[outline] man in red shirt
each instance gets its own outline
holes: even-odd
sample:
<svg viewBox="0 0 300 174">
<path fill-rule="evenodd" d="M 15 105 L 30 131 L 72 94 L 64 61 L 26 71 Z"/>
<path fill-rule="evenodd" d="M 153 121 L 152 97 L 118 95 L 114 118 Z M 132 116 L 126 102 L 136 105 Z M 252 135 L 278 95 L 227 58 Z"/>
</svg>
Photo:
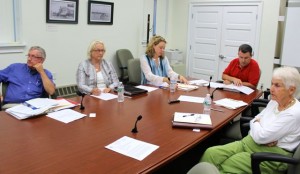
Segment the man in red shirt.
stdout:
<svg viewBox="0 0 300 174">
<path fill-rule="evenodd" d="M 253 59 L 252 58 L 252 48 L 249 44 L 244 44 L 239 47 L 238 54 L 238 58 L 233 59 L 223 73 L 222 78 L 223 79 L 225 84 L 229 84 L 233 83 L 235 85 L 239 86 L 244 85 L 242 86 L 247 86 L 254 89 L 257 87 L 258 82 L 260 78 L 260 70 L 257 62 Z"/>
</svg>

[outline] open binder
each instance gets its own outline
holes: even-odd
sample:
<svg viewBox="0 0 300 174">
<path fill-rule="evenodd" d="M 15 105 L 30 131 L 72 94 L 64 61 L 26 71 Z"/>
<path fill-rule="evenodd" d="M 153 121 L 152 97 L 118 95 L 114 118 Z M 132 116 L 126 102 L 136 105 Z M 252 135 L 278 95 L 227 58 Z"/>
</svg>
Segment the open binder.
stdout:
<svg viewBox="0 0 300 174">
<path fill-rule="evenodd" d="M 213 129 L 213 126 L 211 120 L 210 115 L 202 114 L 191 113 L 187 113 L 175 112 L 174 117 L 172 122 L 172 126 L 174 127 L 189 128 L 198 128 L 209 129 Z"/>
</svg>

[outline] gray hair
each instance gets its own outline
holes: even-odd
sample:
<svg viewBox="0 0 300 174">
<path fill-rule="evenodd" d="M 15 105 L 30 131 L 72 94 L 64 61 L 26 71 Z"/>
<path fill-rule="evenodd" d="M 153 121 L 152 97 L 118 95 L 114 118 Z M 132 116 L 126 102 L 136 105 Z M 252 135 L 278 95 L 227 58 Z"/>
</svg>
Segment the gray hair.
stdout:
<svg viewBox="0 0 300 174">
<path fill-rule="evenodd" d="M 87 52 L 87 56 L 90 60 L 91 56 L 91 54 L 93 50 L 97 44 L 102 44 L 104 48 L 104 51 L 106 51 L 106 50 L 105 46 L 103 42 L 98 40 L 94 40 L 96 41 L 92 41 L 89 46 Z"/>
<path fill-rule="evenodd" d="M 295 87 L 296 89 L 294 95 L 295 97 L 298 94 L 299 90 L 300 80 L 300 76 L 299 72 L 296 68 L 292 67 L 284 66 L 282 67 L 281 67 L 274 69 L 273 73 L 273 77 L 276 78 L 281 79 L 286 88 Z"/>
<path fill-rule="evenodd" d="M 33 50 L 37 50 L 41 55 L 41 56 L 43 59 L 44 61 L 46 58 L 46 53 L 44 49 L 42 47 L 38 46 L 32 46 L 29 50 L 29 52 Z"/>
</svg>

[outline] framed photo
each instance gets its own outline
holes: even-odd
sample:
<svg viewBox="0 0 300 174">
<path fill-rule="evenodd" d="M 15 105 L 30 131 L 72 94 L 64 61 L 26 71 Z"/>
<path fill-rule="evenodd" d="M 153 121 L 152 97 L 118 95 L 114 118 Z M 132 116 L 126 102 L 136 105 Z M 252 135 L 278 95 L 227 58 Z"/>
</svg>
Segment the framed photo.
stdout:
<svg viewBox="0 0 300 174">
<path fill-rule="evenodd" d="M 46 22 L 49 23 L 63 23 L 78 24 L 78 12 L 79 0 L 47 0 L 46 9 Z"/>
<path fill-rule="evenodd" d="M 88 24 L 97 24 L 108 25 L 112 25 L 113 23 L 113 15 L 114 3 L 108 2 L 97 1 L 89 0 L 88 3 Z"/>
</svg>

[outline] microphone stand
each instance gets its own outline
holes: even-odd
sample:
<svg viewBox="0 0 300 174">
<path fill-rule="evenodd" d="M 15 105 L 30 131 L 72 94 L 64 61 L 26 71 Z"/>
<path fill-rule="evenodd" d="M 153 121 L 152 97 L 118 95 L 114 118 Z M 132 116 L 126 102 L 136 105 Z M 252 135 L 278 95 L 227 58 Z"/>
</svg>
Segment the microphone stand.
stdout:
<svg viewBox="0 0 300 174">
<path fill-rule="evenodd" d="M 222 90 L 224 88 L 220 88 L 219 87 L 215 88 L 210 96 L 213 101 L 213 97 L 215 96 L 213 96 L 215 91 L 219 89 Z"/>
<path fill-rule="evenodd" d="M 142 119 L 142 117 L 140 114 L 137 118 L 136 123 L 135 121 L 135 125 L 131 132 L 133 133 L 137 133 L 138 132 L 137 127 L 137 122 Z"/>
<path fill-rule="evenodd" d="M 210 83 L 212 79 L 212 76 L 210 76 L 210 78 L 209 83 L 207 87 L 210 88 Z"/>
<path fill-rule="evenodd" d="M 82 97 L 81 100 L 80 110 L 84 110 L 85 108 L 83 105 L 83 99 L 86 94 L 79 91 L 75 92 L 77 93 L 77 95 Z"/>
</svg>

